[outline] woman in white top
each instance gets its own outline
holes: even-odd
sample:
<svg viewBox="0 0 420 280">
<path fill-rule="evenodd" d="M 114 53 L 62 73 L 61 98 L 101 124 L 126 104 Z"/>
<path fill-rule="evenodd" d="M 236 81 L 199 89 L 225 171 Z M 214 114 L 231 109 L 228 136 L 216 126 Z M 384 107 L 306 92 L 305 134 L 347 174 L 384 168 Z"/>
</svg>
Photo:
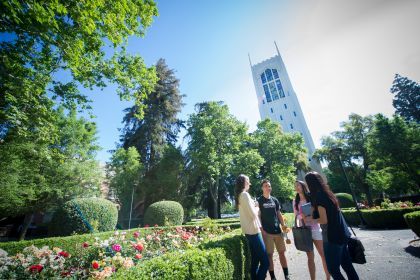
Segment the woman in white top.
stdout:
<svg viewBox="0 0 420 280">
<path fill-rule="evenodd" d="M 248 192 L 250 185 L 248 176 L 242 174 L 236 179 L 235 194 L 235 198 L 236 206 L 239 210 L 241 228 L 247 239 L 249 244 L 251 256 L 251 270 L 250 272 L 252 280 L 256 279 L 261 280 L 265 279 L 269 265 L 268 256 L 261 235 L 261 226 L 258 213 L 258 207 L 251 197 Z"/>
</svg>

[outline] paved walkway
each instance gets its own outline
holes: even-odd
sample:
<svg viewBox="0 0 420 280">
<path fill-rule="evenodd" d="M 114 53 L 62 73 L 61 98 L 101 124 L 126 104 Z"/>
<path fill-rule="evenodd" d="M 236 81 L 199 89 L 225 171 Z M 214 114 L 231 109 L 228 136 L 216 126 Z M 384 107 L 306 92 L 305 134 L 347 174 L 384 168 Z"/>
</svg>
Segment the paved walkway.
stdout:
<svg viewBox="0 0 420 280">
<path fill-rule="evenodd" d="M 420 279 L 420 247 L 410 246 L 409 242 L 415 238 L 414 233 L 410 230 L 364 230 L 354 229 L 357 235 L 363 243 L 366 250 L 365 252 L 367 260 L 367 264 L 361 265 L 355 264 L 355 268 L 358 273 L 361 280 L 389 280 L 393 279 L 414 280 Z M 286 258 L 287 258 L 292 280 L 305 280 L 310 279 L 307 264 L 306 253 L 295 250 L 292 239 L 292 244 L 287 246 Z M 322 267 L 321 259 L 316 251 L 315 255 L 316 271 L 316 279 L 326 279 Z M 274 254 L 275 273 L 278 280 L 285 278 L 280 266 L 277 253 Z M 292 234 L 289 234 L 289 238 L 292 238 Z M 265 279 L 270 279 L 269 276 Z"/>
</svg>

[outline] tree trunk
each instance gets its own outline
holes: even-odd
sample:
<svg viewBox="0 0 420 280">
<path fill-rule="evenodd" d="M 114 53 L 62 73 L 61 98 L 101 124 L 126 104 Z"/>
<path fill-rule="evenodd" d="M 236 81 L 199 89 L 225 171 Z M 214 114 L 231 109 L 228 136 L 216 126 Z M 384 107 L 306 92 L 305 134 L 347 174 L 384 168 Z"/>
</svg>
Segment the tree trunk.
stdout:
<svg viewBox="0 0 420 280">
<path fill-rule="evenodd" d="M 25 214 L 25 218 L 24 218 L 22 226 L 22 230 L 20 231 L 18 239 L 19 241 L 24 240 L 28 229 L 32 221 L 33 217 L 33 213 L 27 213 L 29 214 Z"/>
<path fill-rule="evenodd" d="M 369 185 L 367 183 L 363 183 L 362 185 L 369 205 L 371 208 L 373 205 L 373 201 L 371 191 Z"/>
<path fill-rule="evenodd" d="M 218 181 L 216 179 L 216 182 L 215 189 L 212 188 L 214 187 L 210 184 L 208 188 L 208 214 L 209 218 L 213 219 L 217 219 L 218 217 L 218 206 L 217 208 L 218 200 L 218 192 L 217 183 Z"/>
</svg>

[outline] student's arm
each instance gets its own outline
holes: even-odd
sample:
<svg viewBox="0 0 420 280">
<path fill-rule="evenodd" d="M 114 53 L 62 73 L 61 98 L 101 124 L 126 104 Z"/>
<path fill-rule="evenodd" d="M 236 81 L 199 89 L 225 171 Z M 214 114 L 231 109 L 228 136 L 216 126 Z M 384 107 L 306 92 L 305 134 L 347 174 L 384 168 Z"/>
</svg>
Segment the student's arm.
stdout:
<svg viewBox="0 0 420 280">
<path fill-rule="evenodd" d="M 326 211 L 325 207 L 319 206 L 318 207 L 319 218 L 317 220 L 313 220 L 320 224 L 327 224 L 328 222 Z"/>
<path fill-rule="evenodd" d="M 277 211 L 277 215 L 281 225 L 284 226 L 285 226 L 285 223 L 282 215 L 280 210 L 279 203 L 277 200 L 276 207 L 277 209 L 278 207 Z"/>
</svg>

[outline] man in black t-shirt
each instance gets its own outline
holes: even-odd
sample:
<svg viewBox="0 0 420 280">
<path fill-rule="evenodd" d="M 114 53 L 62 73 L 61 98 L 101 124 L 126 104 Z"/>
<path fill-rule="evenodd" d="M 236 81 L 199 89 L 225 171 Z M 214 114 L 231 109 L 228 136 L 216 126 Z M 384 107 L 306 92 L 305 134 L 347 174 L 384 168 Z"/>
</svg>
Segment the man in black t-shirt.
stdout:
<svg viewBox="0 0 420 280">
<path fill-rule="evenodd" d="M 260 218 L 262 227 L 261 230 L 269 259 L 270 264 L 269 271 L 272 280 L 276 279 L 274 273 L 273 255 L 275 246 L 278 252 L 281 266 L 282 266 L 286 280 L 290 279 L 289 277 L 287 261 L 285 255 L 286 248 L 281 227 L 286 227 L 280 211 L 280 203 L 275 197 L 271 196 L 271 183 L 267 180 L 263 180 L 261 185 L 263 193 L 263 195 L 258 198 L 258 202 L 260 211 Z"/>
</svg>

